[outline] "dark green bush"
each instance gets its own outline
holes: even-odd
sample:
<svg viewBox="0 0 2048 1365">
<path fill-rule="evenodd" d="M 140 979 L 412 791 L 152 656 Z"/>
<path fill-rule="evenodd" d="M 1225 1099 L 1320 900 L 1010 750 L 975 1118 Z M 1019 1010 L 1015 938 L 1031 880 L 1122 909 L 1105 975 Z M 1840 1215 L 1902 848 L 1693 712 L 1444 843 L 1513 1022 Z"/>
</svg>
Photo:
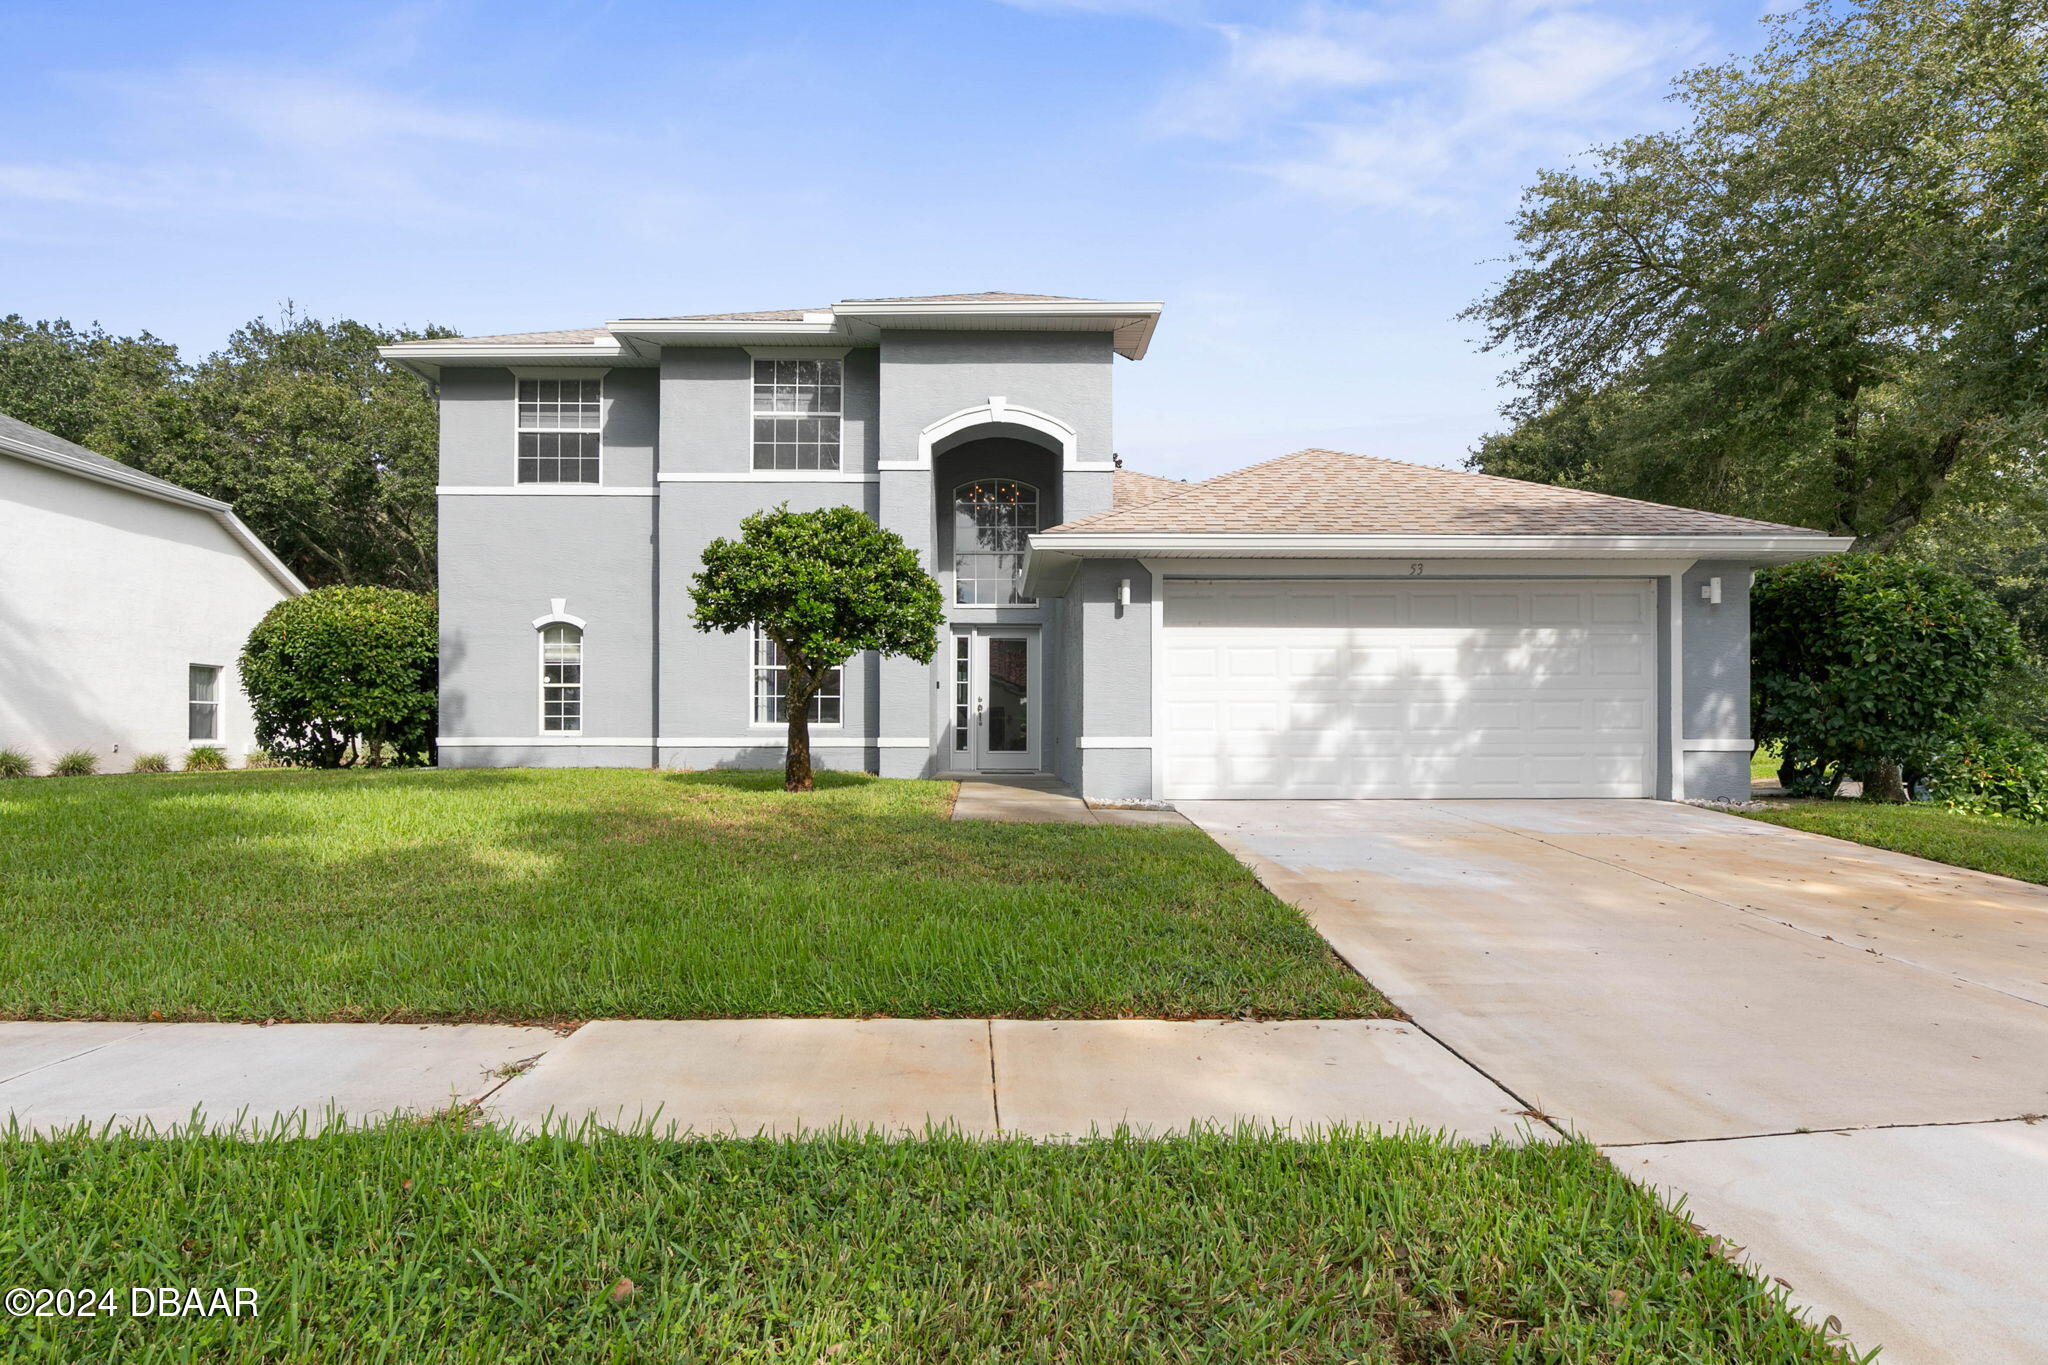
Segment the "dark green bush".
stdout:
<svg viewBox="0 0 2048 1365">
<path fill-rule="evenodd" d="M 414 765 L 432 762 L 437 709 L 438 633 L 436 604 L 432 597 L 379 587 L 328 587 L 277 603 L 253 631 L 241 657 L 241 680 L 253 706 L 257 741 L 275 762 L 312 767 Z"/>
<path fill-rule="evenodd" d="M 97 774 L 99 762 L 98 755 L 89 750 L 74 749 L 59 756 L 52 765 L 51 775 L 58 777 L 79 777 Z"/>
<path fill-rule="evenodd" d="M 227 755 L 221 747 L 208 745 L 195 747 L 188 751 L 183 764 L 184 772 L 209 772 L 226 770 L 228 766 Z"/>
<path fill-rule="evenodd" d="M 11 748 L 0 748 L 0 780 L 31 777 L 35 772 L 33 762 L 26 754 Z"/>
<path fill-rule="evenodd" d="M 1987 720 L 1971 726 L 1935 756 L 1928 794 L 1935 800 L 1954 809 L 1976 814 L 1995 814 L 2048 824 L 2048 746 L 2018 726 Z"/>
<path fill-rule="evenodd" d="M 2015 625 L 1996 600 L 1957 574 L 1923 564 L 1869 556 L 1843 556 L 1782 566 L 1760 574 L 1752 596 L 1752 733 L 1760 743 L 1783 746 L 1781 776 L 1794 794 L 1830 793 L 1846 776 L 1864 780 L 1872 795 L 1898 794 L 1900 779 L 1929 773 L 1935 756 L 1983 715 L 1986 704 L 2023 659 Z"/>
</svg>

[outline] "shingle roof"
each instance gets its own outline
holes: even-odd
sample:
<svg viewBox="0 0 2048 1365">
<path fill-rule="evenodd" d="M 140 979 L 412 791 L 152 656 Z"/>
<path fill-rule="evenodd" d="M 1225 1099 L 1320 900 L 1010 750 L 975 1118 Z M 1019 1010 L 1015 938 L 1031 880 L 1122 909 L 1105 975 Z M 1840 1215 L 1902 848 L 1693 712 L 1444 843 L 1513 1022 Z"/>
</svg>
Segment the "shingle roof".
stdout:
<svg viewBox="0 0 2048 1365">
<path fill-rule="evenodd" d="M 1118 467 L 1113 475 L 1113 509 L 1133 506 L 1186 490 L 1192 486 L 1184 482 Z"/>
<path fill-rule="evenodd" d="M 1824 534 L 1809 529 L 1492 476 L 1312 448 L 1187 486 L 1185 491 L 1062 524 L 1045 533 L 1253 534 L 1606 535 Z"/>
<path fill-rule="evenodd" d="M 483 343 L 522 344 L 559 344 L 592 343 L 611 335 L 605 328 L 594 328 L 472 336 L 448 337 L 394 344 L 425 347 L 437 344 L 468 345 Z"/>
<path fill-rule="evenodd" d="M 1079 296 L 1060 296 L 1002 291 L 984 291 L 975 293 L 962 293 L 925 296 L 910 296 L 850 299 L 843 301 L 850 303 L 917 303 L 1035 301 L 1096 302 Z"/>
<path fill-rule="evenodd" d="M 10 442 L 39 447 L 89 467 L 105 469 L 122 477 L 123 481 L 178 496 L 181 500 L 206 497 L 132 466 L 101 454 L 0 412 L 0 447 Z"/>
</svg>

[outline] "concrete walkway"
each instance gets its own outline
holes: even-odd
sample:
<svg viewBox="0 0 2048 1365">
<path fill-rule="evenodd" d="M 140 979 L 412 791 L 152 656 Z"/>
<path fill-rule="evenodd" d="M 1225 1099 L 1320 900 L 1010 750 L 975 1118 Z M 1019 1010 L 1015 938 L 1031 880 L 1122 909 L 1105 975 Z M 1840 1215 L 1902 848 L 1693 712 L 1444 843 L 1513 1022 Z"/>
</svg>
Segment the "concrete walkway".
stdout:
<svg viewBox="0 0 2048 1365">
<path fill-rule="evenodd" d="M 1817 1320 L 1834 1314 L 1861 1346 L 1883 1345 L 1885 1362 L 2034 1361 L 2048 1334 L 2048 1296 L 2037 1288 L 2048 1253 L 2048 1131 L 2019 1120 L 2048 1113 L 2048 889 L 1695 808 L 1652 801 L 1188 802 L 1181 808 L 1307 914 L 1340 953 L 1427 1030 L 1531 1107 L 1603 1145 L 1621 1168 L 1688 1204 L 1693 1217 L 1789 1283 Z"/>
<path fill-rule="evenodd" d="M 1055 777 L 1037 774 L 1011 775 L 979 775 L 960 778 L 953 819 L 1024 823 L 1071 823 L 1128 826 L 1188 826 L 1187 819 L 1173 810 L 1091 806 Z"/>
<path fill-rule="evenodd" d="M 0 1109 L 38 1131 L 90 1123 L 177 1125 L 201 1112 L 211 1127 L 259 1127 L 286 1113 L 338 1110 L 354 1121 L 463 1104 L 478 1106 L 487 1118 L 525 1129 L 585 1120 L 708 1135 L 788 1133 L 844 1126 L 904 1133 L 945 1125 L 966 1133 L 1074 1137 L 1119 1126 L 1160 1134 L 1200 1123 L 1255 1123 L 1301 1129 L 1338 1123 L 1442 1130 L 1466 1139 L 1554 1137 L 1519 1112 L 1519 1105 L 1414 1027 L 1398 1021 L 1242 1022 L 765 1019 L 730 1021 L 615 1021 L 587 1024 L 566 1038 L 546 1029 L 485 1026 L 0 1023 Z"/>
</svg>

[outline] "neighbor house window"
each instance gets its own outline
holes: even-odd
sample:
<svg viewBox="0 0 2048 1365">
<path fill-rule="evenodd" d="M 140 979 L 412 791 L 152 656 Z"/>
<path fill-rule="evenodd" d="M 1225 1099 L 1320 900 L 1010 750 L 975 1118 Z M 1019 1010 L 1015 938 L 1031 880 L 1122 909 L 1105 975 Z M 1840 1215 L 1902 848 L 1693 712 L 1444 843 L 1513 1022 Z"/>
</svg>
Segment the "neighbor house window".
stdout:
<svg viewBox="0 0 2048 1365">
<path fill-rule="evenodd" d="M 970 605 L 1024 605 L 1036 601 L 1021 594 L 1021 578 L 1028 536 L 1039 529 L 1039 503 L 1037 490 L 1029 485 L 1005 480 L 983 480 L 960 486 L 955 493 L 954 538 L 955 602 Z"/>
<path fill-rule="evenodd" d="M 753 723 L 761 725 L 784 724 L 787 719 L 786 664 L 775 641 L 757 628 L 753 637 L 752 687 L 753 691 Z M 842 669 L 834 667 L 810 700 L 809 721 L 816 724 L 837 725 L 842 721 Z"/>
<path fill-rule="evenodd" d="M 835 359 L 756 359 L 753 363 L 753 467 L 760 470 L 837 470 L 840 466 L 840 429 L 842 406 L 842 361 Z"/>
<path fill-rule="evenodd" d="M 575 625 L 557 622 L 543 627 L 541 633 L 541 697 L 542 731 L 549 733 L 581 733 L 582 726 L 583 676 L 583 630 Z"/>
<path fill-rule="evenodd" d="M 598 379 L 522 379 L 518 381 L 518 483 L 599 483 L 602 380 Z"/>
<path fill-rule="evenodd" d="M 189 665 L 188 670 L 188 740 L 214 741 L 220 739 L 220 681 L 222 670 L 221 666 Z"/>
</svg>

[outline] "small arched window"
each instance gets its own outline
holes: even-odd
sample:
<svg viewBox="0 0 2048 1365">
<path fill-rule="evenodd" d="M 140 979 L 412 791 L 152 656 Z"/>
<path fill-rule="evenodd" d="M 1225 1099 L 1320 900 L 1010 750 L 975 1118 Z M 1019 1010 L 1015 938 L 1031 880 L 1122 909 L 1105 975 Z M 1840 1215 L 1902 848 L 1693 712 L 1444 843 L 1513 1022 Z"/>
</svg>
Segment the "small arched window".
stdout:
<svg viewBox="0 0 2048 1365">
<path fill-rule="evenodd" d="M 973 481 L 956 488 L 954 504 L 955 603 L 971 605 L 1016 605 L 1036 602 L 1021 594 L 1021 578 L 1028 537 L 1039 529 L 1039 490 L 1025 483 L 994 479 Z"/>
<path fill-rule="evenodd" d="M 543 626 L 540 631 L 541 653 L 541 713 L 543 733 L 580 733 L 582 729 L 583 685 L 583 629 L 576 625 L 558 622 Z"/>
</svg>

